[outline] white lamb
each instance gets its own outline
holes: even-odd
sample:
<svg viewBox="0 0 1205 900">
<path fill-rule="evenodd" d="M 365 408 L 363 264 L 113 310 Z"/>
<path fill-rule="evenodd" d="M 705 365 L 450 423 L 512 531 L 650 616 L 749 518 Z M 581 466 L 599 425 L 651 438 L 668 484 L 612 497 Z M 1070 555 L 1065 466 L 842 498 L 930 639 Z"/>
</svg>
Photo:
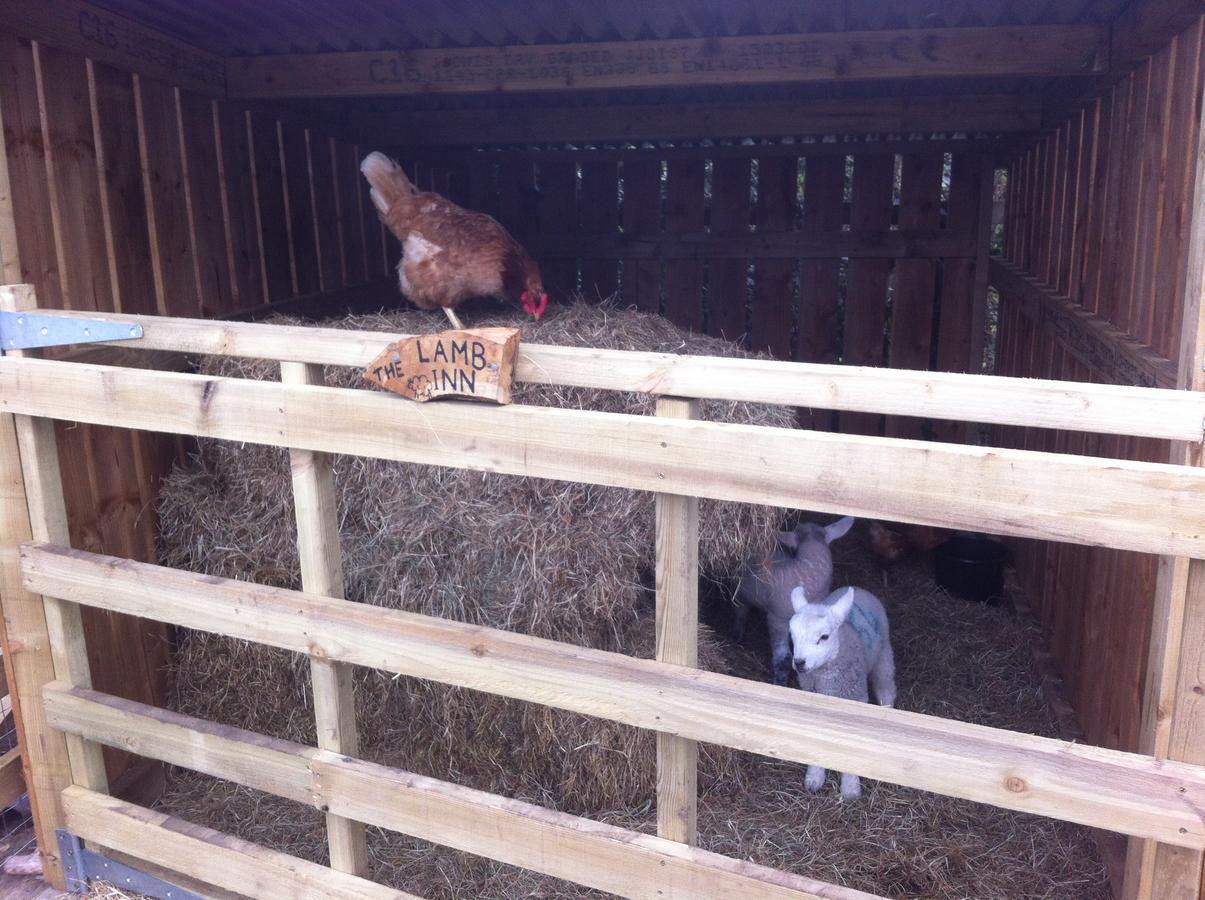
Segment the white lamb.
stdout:
<svg viewBox="0 0 1205 900">
<path fill-rule="evenodd" d="M 795 612 L 789 625 L 793 648 L 793 660 L 800 688 L 830 696 L 869 702 L 868 684 L 873 687 L 876 700 L 881 706 L 893 706 L 896 698 L 895 671 L 887 618 L 883 605 L 875 595 L 859 588 L 846 587 L 832 592 L 823 602 L 810 603 L 802 587 L 795 587 L 790 596 Z M 808 765 L 805 778 L 805 787 L 812 792 L 820 790 L 828 774 L 822 766 Z M 862 792 L 858 775 L 841 773 L 841 796 L 846 799 L 858 798 Z"/>
</svg>

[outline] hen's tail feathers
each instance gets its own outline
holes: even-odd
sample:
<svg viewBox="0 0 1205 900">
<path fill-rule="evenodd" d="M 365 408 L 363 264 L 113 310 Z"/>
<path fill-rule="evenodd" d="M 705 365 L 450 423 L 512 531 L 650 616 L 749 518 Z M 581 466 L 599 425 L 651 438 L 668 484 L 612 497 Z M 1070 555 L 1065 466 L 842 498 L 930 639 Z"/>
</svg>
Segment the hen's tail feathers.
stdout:
<svg viewBox="0 0 1205 900">
<path fill-rule="evenodd" d="M 414 193 L 415 188 L 399 165 L 383 153 L 373 151 L 362 162 L 360 168 L 371 187 L 370 196 L 380 215 L 384 218 L 397 201 Z"/>
</svg>

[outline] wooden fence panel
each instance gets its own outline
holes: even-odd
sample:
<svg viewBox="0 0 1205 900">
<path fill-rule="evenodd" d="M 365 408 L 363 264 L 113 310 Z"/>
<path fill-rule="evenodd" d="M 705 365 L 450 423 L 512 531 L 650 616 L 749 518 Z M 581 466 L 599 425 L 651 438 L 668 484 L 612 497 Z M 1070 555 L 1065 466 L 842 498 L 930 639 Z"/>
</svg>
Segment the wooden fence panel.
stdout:
<svg viewBox="0 0 1205 900">
<path fill-rule="evenodd" d="M 101 214 L 100 186 L 85 60 L 79 57 L 39 45 L 34 55 L 42 117 L 42 137 L 46 153 L 50 206 L 64 300 L 67 308 L 86 310 L 114 310 L 103 218 Z"/>
<path fill-rule="evenodd" d="M 337 203 L 337 188 L 333 154 L 334 142 L 311 129 L 306 129 L 311 204 L 313 215 L 312 225 L 318 265 L 318 287 L 321 292 L 333 290 L 345 285 L 343 254 L 343 223 Z"/>
<path fill-rule="evenodd" d="M 288 211 L 285 205 L 281 150 L 276 121 L 260 112 L 250 112 L 249 117 L 249 131 L 253 166 L 254 190 L 264 295 L 268 302 L 286 299 L 295 294 L 288 229 Z"/>
<path fill-rule="evenodd" d="M 853 365 L 880 366 L 884 364 L 884 341 L 889 281 L 889 261 L 885 259 L 851 260 L 848 266 L 843 355 L 843 361 Z M 895 161 L 893 156 L 867 155 L 854 158 L 851 204 L 851 231 L 863 235 L 887 231 L 892 219 L 894 171 Z M 882 416 L 867 414 L 841 414 L 840 430 L 847 433 L 880 434 L 882 427 Z"/>
<path fill-rule="evenodd" d="M 615 234 L 618 224 L 618 164 L 612 160 L 582 162 L 581 171 L 581 196 L 578 213 L 580 227 L 588 248 L 591 237 Z M 582 291 L 587 300 L 594 301 L 611 297 L 617 290 L 618 262 L 616 258 L 587 253 L 582 260 Z"/>
<path fill-rule="evenodd" d="M 889 362 L 892 368 L 928 369 L 930 365 L 936 286 L 936 261 L 925 259 L 898 259 L 895 266 L 895 281 L 892 308 Z M 940 154 L 904 155 L 901 175 L 898 223 L 902 231 L 936 231 L 940 221 L 939 202 L 943 172 L 943 158 Z M 926 424 L 921 420 L 892 417 L 886 421 L 886 434 L 898 437 L 921 438 Z"/>
<path fill-rule="evenodd" d="M 140 165 L 137 130 L 130 127 L 137 119 L 132 78 L 127 74 L 98 63 L 89 63 L 89 72 L 97 155 L 100 172 L 101 209 L 106 232 L 115 311 L 132 313 L 153 312 L 156 304 L 145 199 Z"/>
<path fill-rule="evenodd" d="M 220 172 L 217 159 L 217 136 L 215 128 L 215 103 L 212 99 L 181 91 L 178 95 L 181 130 L 181 148 L 186 171 L 187 204 L 190 216 L 192 253 L 197 292 L 203 317 L 214 317 L 231 312 L 235 308 L 228 265 L 226 226 L 221 203 Z"/>
<path fill-rule="evenodd" d="M 792 333 L 796 311 L 794 282 L 799 264 L 793 259 L 763 259 L 756 260 L 749 344 L 752 349 L 765 351 L 777 359 L 792 359 Z M 763 157 L 758 160 L 758 200 L 755 213 L 758 233 L 764 235 L 792 232 L 796 226 L 798 214 L 798 172 L 799 160 L 793 157 Z M 810 325 L 835 325 L 836 290 L 825 306 L 834 314 L 830 323 L 824 323 L 812 318 Z M 828 334 L 823 326 L 816 343 L 830 337 L 835 345 L 835 332 Z M 813 304 L 823 303 L 822 298 L 812 294 Z M 823 416 L 812 416 L 812 423 L 814 428 Z M 833 362 L 832 351 L 824 361 Z"/>
<path fill-rule="evenodd" d="M 338 169 L 340 196 L 340 215 L 342 223 L 347 267 L 347 280 L 349 284 L 359 284 L 376 277 L 375 273 L 369 273 L 366 240 L 365 192 L 363 188 L 363 178 L 359 170 L 360 160 L 357 147 L 349 145 L 336 146 L 336 161 Z"/>
<path fill-rule="evenodd" d="M 538 213 L 540 233 L 548 235 L 562 234 L 567 230 L 575 230 L 576 216 L 576 168 L 573 162 L 568 160 L 542 160 L 539 167 L 540 192 Z M 549 259 L 541 265 L 546 291 L 558 302 L 566 302 L 578 286 L 578 260 L 574 258 Z"/>
<path fill-rule="evenodd" d="M 661 178 L 662 166 L 659 159 L 625 159 L 623 166 L 624 192 L 622 215 L 623 232 L 636 238 L 651 237 L 661 230 Z M 625 259 L 623 266 L 622 298 L 625 305 L 633 305 L 650 312 L 661 312 L 661 261 Z"/>
<path fill-rule="evenodd" d="M 748 259 L 714 259 L 709 263 L 707 333 L 743 344 L 747 342 L 746 315 L 748 311 Z M 710 223 L 710 233 L 717 236 L 748 235 L 750 222 L 750 181 L 751 167 L 749 158 L 717 158 L 713 163 Z"/>
<path fill-rule="evenodd" d="M 144 189 L 147 205 L 153 267 L 160 314 L 193 315 L 200 311 L 200 299 L 197 292 L 190 233 L 183 160 L 181 154 L 178 113 L 174 88 L 145 78 L 135 77 L 139 132 L 143 160 Z"/>
<path fill-rule="evenodd" d="M 671 159 L 667 165 L 666 232 L 676 234 L 702 231 L 704 220 L 704 161 L 697 159 Z M 664 271 L 664 314 L 679 326 L 700 332 L 702 324 L 701 296 L 703 268 L 701 261 L 667 260 Z"/>
<path fill-rule="evenodd" d="M 312 198 L 310 185 L 306 135 L 305 128 L 290 122 L 281 122 L 279 126 L 286 216 L 285 222 L 289 245 L 289 257 L 293 272 L 293 295 L 317 293 L 320 284 Z"/>
</svg>

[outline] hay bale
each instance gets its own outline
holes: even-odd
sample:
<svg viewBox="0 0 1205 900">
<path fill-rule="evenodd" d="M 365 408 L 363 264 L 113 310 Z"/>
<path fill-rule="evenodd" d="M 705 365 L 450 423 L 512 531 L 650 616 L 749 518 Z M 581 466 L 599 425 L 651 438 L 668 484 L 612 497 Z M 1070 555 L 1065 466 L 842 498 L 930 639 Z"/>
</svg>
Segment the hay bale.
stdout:
<svg viewBox="0 0 1205 900">
<path fill-rule="evenodd" d="M 638 656 L 651 657 L 653 649 L 654 498 L 645 492 L 339 456 L 334 465 L 348 598 Z M 358 671 L 357 698 L 364 756 L 410 770 L 582 813 L 644 804 L 653 796 L 655 751 L 652 736 L 624 726 L 440 685 Z M 300 587 L 287 454 L 284 450 L 203 440 L 191 465 L 173 472 L 163 483 L 159 508 L 162 562 L 173 567 L 290 588 Z M 188 633 L 173 663 L 176 709 L 301 742 L 315 741 L 307 662 L 296 655 L 206 634 Z M 528 342 L 735 357 L 743 353 L 731 343 L 683 332 L 659 316 L 577 303 L 533 325 L 507 313 L 473 325 L 521 325 Z M 754 548 L 768 545 L 781 511 L 739 504 L 704 501 L 700 506 L 700 561 L 704 578 L 726 579 Z M 515 402 L 651 415 L 654 401 L 647 395 L 517 384 Z M 710 420 L 792 427 L 793 411 L 769 406 L 709 401 L 702 412 Z M 351 328 L 412 332 L 439 326 L 428 313 L 402 311 L 324 323 Z M 279 377 L 275 364 L 210 357 L 201 364 L 205 373 L 267 380 Z M 701 629 L 701 666 L 723 672 L 727 667 L 708 629 Z M 355 371 L 331 370 L 328 384 L 366 388 Z M 709 773 L 725 772 L 731 754 L 710 747 Z"/>
</svg>

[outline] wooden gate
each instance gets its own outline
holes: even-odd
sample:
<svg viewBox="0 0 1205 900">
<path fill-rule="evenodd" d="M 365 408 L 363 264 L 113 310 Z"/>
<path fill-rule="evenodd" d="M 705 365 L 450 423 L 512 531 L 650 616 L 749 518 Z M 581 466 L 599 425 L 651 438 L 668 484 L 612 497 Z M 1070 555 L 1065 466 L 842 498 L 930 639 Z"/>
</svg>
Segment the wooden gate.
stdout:
<svg viewBox="0 0 1205 900">
<path fill-rule="evenodd" d="M 696 400 L 715 398 L 1201 442 L 1205 395 L 1160 389 L 529 345 L 522 346 L 516 377 L 531 382 L 645 392 L 659 396 L 656 417 L 525 406 L 493 407 L 453 402 L 418 406 L 381 393 L 322 387 L 322 366 L 362 366 L 399 334 L 112 315 L 144 326 L 138 349 L 261 358 L 282 363 L 280 384 L 42 359 L 17 351 L 0 358 L 0 405 L 20 447 L 1 456 L 5 484 L 23 485 L 33 540 L 4 555 L 29 596 L 41 595 L 55 682 L 17 685 L 30 722 L 48 721 L 44 742 L 65 741 L 67 765 L 34 770 L 32 784 L 60 827 L 152 866 L 254 897 L 405 897 L 369 880 L 364 825 L 368 823 L 628 897 L 860 897 L 864 894 L 695 848 L 695 742 L 703 741 L 1146 838 L 1197 854 L 1205 847 L 1205 768 L 847 701 L 696 670 L 697 497 L 739 501 L 1205 559 L 1205 470 L 1182 466 L 696 421 Z M 344 600 L 330 466 L 331 454 L 346 454 L 654 491 L 657 495 L 657 660 L 646 660 Z M 53 420 L 290 447 L 304 592 L 276 589 L 74 550 L 69 543 Z M 658 836 L 641 834 L 358 759 L 349 667 L 357 664 L 649 728 L 658 733 Z M 93 691 L 79 616 L 81 605 L 116 611 L 308 654 L 312 662 L 319 747 L 296 745 Z M 331 867 L 309 863 L 109 797 L 101 745 L 117 747 L 314 806 L 327 814 Z M 33 308 L 32 288 L 9 285 L 0 295 L 5 310 Z M 5 498 L 6 535 L 19 534 L 25 507 L 12 502 L 18 491 Z M 5 615 L 29 616 L 34 607 L 8 592 Z"/>
</svg>

